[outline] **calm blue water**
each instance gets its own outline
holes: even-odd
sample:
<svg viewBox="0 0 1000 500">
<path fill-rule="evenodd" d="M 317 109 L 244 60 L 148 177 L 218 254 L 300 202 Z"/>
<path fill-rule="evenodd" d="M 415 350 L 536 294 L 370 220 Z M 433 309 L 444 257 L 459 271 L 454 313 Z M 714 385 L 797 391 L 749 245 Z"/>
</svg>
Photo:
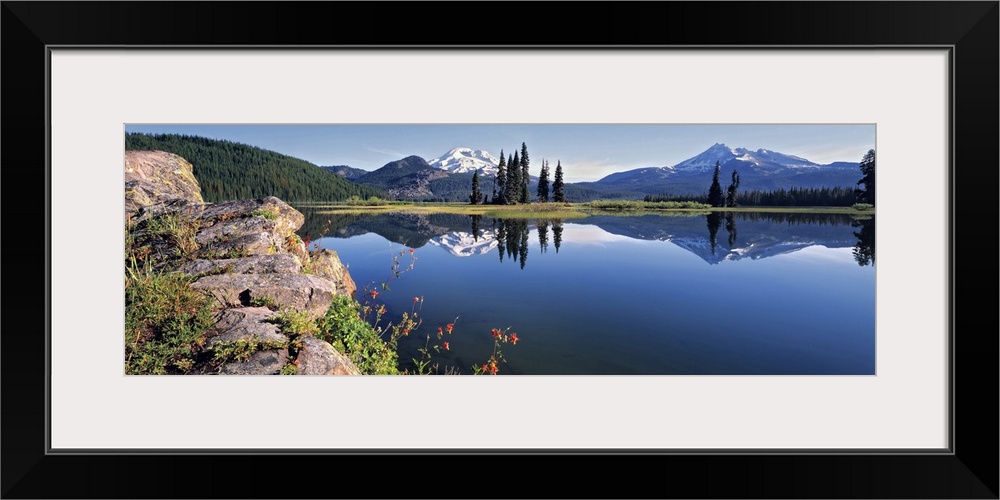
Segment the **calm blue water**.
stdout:
<svg viewBox="0 0 1000 500">
<path fill-rule="evenodd" d="M 390 215 L 336 218 L 325 228 L 329 216 L 304 213 L 308 216 L 302 235 L 339 253 L 360 289 L 377 286 L 389 277 L 392 256 L 414 247 L 415 267 L 390 283 L 390 290 L 378 297 L 392 319 L 413 308 L 413 297 L 422 297 L 424 325 L 401 343 L 400 359 L 409 360 L 439 326 L 455 323 L 449 351 L 435 355 L 435 361 L 468 373 L 489 358 L 492 347 L 491 328 L 509 328 L 522 340 L 503 349 L 509 363 L 500 366 L 500 374 L 613 375 L 714 374 L 875 374 L 875 313 L 874 220 L 857 221 L 850 217 L 791 214 L 736 214 L 732 216 L 599 216 L 563 221 L 507 220 L 451 215 Z"/>
</svg>

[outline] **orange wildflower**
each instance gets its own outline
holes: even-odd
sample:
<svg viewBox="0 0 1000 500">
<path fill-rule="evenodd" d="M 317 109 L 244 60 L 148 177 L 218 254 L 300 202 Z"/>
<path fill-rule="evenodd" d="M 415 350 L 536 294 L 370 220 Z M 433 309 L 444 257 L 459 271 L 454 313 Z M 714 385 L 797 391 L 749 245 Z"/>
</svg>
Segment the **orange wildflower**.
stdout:
<svg viewBox="0 0 1000 500">
<path fill-rule="evenodd" d="M 510 336 L 510 339 L 513 344 L 516 345 L 517 340 L 519 340 L 516 333 L 512 333 Z"/>
<path fill-rule="evenodd" d="M 447 324 L 446 329 L 449 334 L 451 334 L 453 330 L 454 325 L 452 324 Z"/>
<path fill-rule="evenodd" d="M 446 350 L 450 350 L 449 345 L 450 344 L 446 341 L 447 342 L 443 342 L 442 347 Z"/>
</svg>

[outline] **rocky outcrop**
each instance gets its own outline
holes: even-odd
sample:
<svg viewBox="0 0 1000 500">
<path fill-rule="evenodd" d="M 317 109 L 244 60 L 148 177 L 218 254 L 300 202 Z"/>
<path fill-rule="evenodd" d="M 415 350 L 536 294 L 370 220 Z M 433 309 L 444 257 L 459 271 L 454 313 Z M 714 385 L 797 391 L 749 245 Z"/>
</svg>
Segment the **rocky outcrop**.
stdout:
<svg viewBox="0 0 1000 500">
<path fill-rule="evenodd" d="M 265 304 L 282 309 L 305 311 L 311 319 L 319 318 L 324 314 L 331 304 L 336 291 L 335 284 L 326 279 L 303 274 L 277 273 L 266 273 L 262 274 L 223 274 L 201 277 L 190 286 L 194 288 L 204 290 L 212 295 L 220 308 L 242 307 L 257 304 Z"/>
<path fill-rule="evenodd" d="M 304 224 L 304 215 L 276 197 L 213 203 L 203 202 L 191 165 L 179 156 L 157 151 L 127 151 L 126 156 L 126 209 L 129 244 L 138 265 L 147 265 L 160 272 L 183 273 L 194 278 L 191 287 L 213 296 L 216 310 L 213 328 L 208 332 L 202 347 L 210 354 L 192 373 L 250 374 L 259 375 L 295 372 L 301 374 L 361 374 L 351 361 L 328 343 L 310 335 L 290 335 L 283 333 L 276 321 L 277 311 L 304 312 L 309 319 L 321 318 L 337 295 L 353 296 L 357 287 L 335 252 L 324 250 L 310 252 L 295 233 Z"/>
<path fill-rule="evenodd" d="M 361 373 L 352 362 L 328 343 L 310 335 L 302 338 L 302 345 L 298 353 L 296 360 L 298 368 L 297 374 L 304 375 L 356 375 Z"/>
<path fill-rule="evenodd" d="M 197 203 L 203 203 L 200 186 L 194 176 L 192 164 L 177 155 L 161 151 L 125 151 L 125 213 L 131 213 L 142 207 L 174 200 L 184 200 Z"/>
</svg>

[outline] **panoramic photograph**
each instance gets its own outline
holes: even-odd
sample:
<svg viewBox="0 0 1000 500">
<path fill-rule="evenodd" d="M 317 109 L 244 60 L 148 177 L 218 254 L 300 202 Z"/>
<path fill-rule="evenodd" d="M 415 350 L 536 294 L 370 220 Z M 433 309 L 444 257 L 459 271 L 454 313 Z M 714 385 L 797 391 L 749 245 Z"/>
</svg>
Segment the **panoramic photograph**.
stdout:
<svg viewBox="0 0 1000 500">
<path fill-rule="evenodd" d="M 125 332 L 122 344 L 125 375 L 872 375 L 876 374 L 875 185 L 876 126 L 872 124 L 125 124 L 124 133 Z"/>
</svg>

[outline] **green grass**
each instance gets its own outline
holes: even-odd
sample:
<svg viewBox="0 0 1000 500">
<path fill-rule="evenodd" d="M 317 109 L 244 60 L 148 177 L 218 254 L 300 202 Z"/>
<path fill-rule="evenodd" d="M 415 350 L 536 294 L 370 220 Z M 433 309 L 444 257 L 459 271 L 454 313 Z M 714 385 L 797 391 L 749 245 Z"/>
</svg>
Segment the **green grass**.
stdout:
<svg viewBox="0 0 1000 500">
<path fill-rule="evenodd" d="M 193 367 L 196 356 L 213 321 L 210 298 L 202 292 L 189 287 L 192 278 L 180 274 L 162 273 L 132 266 L 126 269 L 125 294 L 125 370 L 127 374 L 184 374 Z"/>
<path fill-rule="evenodd" d="M 198 249 L 198 245 L 195 240 L 195 236 L 200 227 L 199 221 L 184 216 L 178 213 L 167 213 L 150 218 L 145 224 L 145 230 L 148 234 L 161 237 L 175 248 L 175 255 L 179 257 L 186 257 Z"/>
<path fill-rule="evenodd" d="M 672 201 L 650 202 L 635 200 L 597 200 L 582 204 L 583 206 L 592 209 L 606 211 L 636 211 L 641 210 L 645 211 L 660 210 L 695 210 L 712 209 L 711 205 L 690 201 Z"/>
</svg>

